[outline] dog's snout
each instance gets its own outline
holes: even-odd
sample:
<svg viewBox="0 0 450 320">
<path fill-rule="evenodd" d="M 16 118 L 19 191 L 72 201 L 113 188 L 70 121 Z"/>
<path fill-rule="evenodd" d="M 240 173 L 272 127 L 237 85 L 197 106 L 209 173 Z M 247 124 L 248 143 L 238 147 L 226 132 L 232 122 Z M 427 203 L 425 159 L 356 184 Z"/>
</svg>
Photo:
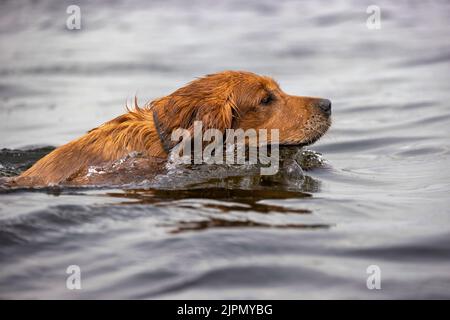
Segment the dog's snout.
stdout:
<svg viewBox="0 0 450 320">
<path fill-rule="evenodd" d="M 320 110 L 327 115 L 331 115 L 331 104 L 332 104 L 330 100 L 326 99 L 321 99 L 317 102 L 317 106 L 321 109 Z"/>
</svg>

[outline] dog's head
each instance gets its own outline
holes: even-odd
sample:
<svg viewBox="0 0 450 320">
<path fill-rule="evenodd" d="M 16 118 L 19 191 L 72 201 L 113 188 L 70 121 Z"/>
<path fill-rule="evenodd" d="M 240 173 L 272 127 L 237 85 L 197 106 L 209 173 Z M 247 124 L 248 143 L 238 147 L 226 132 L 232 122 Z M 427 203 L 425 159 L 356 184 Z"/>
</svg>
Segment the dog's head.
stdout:
<svg viewBox="0 0 450 320">
<path fill-rule="evenodd" d="M 279 144 L 284 145 L 308 145 L 318 140 L 327 130 L 331 123 L 331 102 L 325 99 L 295 96 L 286 94 L 273 79 L 248 72 L 236 71 L 225 71 L 197 79 L 167 96 L 153 101 L 151 107 L 153 111 L 155 123 L 160 134 L 169 139 L 172 131 L 179 128 L 192 129 L 194 121 L 202 121 L 203 130 L 215 128 L 223 132 L 227 129 L 256 129 L 279 130 Z"/>
</svg>

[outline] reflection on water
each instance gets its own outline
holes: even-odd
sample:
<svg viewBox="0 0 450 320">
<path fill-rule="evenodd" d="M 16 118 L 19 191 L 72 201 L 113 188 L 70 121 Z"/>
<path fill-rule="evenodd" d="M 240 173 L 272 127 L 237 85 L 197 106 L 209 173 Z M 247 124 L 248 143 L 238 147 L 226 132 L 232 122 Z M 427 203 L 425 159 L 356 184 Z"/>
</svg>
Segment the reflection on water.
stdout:
<svg viewBox="0 0 450 320">
<path fill-rule="evenodd" d="M 213 199 L 232 202 L 237 202 L 248 205 L 248 207 L 252 207 L 259 201 L 266 199 L 278 199 L 301 198 L 310 197 L 311 195 L 306 193 L 300 192 L 269 190 L 251 190 L 237 189 L 217 188 L 209 187 L 207 192 L 203 189 L 192 189 L 188 190 L 184 189 L 170 190 L 162 190 L 158 189 L 150 190 L 125 190 L 121 193 L 116 193 L 108 192 L 105 194 L 112 197 L 116 197 L 130 199 L 136 199 L 136 202 L 131 203 L 148 204 L 163 203 L 177 200 L 188 199 Z M 267 212 L 265 209 L 260 212 Z"/>
<path fill-rule="evenodd" d="M 270 200 L 297 199 L 311 197 L 309 193 L 266 189 L 262 190 L 232 189 L 224 188 L 210 187 L 206 189 L 191 189 L 163 190 L 158 189 L 148 190 L 126 190 L 122 192 L 107 192 L 106 195 L 111 197 L 124 198 L 131 201 L 119 202 L 123 205 L 132 205 L 141 204 L 146 205 L 165 206 L 170 208 L 174 208 L 211 211 L 220 213 L 212 215 L 204 215 L 202 220 L 198 220 L 197 214 L 193 216 L 194 220 L 187 220 L 177 221 L 175 227 L 168 225 L 172 229 L 168 232 L 174 233 L 201 230 L 212 228 L 231 227 L 243 227 L 252 228 L 256 227 L 277 228 L 328 228 L 329 224 L 303 224 L 287 223 L 279 224 L 258 222 L 247 218 L 237 218 L 233 213 L 239 212 L 243 213 L 250 212 L 254 212 L 260 214 L 311 214 L 311 210 L 296 208 L 289 208 L 284 206 L 261 203 L 262 200 Z M 194 200 L 201 199 L 200 203 Z M 209 202 L 207 199 L 214 200 Z"/>
<path fill-rule="evenodd" d="M 326 224 L 312 224 L 308 225 L 304 224 L 292 224 L 276 225 L 272 225 L 265 223 L 259 223 L 252 221 L 247 220 L 245 221 L 232 221 L 224 219 L 217 218 L 213 218 L 205 221 L 192 222 L 186 221 L 181 221 L 176 229 L 170 232 L 177 233 L 187 231 L 195 231 L 213 228 L 217 228 L 232 227 L 234 228 L 239 227 L 250 227 L 255 228 L 259 227 L 270 228 L 285 228 L 306 229 L 327 228 L 330 226 Z"/>
<path fill-rule="evenodd" d="M 450 141 L 450 56 L 449 33 L 450 3 L 445 1 L 376 1 L 381 10 L 381 30 L 368 30 L 366 9 L 373 1 L 353 1 L 347 2 L 270 0 L 228 1 L 163 1 L 78 1 L 82 11 L 82 29 L 74 32 L 65 29 L 67 1 L 40 0 L 36 1 L 0 1 L 0 149 L 0 179 L 4 179 L 24 170 L 50 149 L 39 146 L 59 146 L 123 112 L 126 98 L 137 95 L 140 103 L 165 95 L 198 76 L 227 69 L 242 69 L 273 76 L 288 94 L 326 97 L 333 101 L 333 124 L 330 131 L 310 148 L 316 151 L 286 150 L 279 175 L 261 178 L 256 167 L 210 166 L 175 166 L 150 181 L 138 171 L 131 184 L 112 187 L 20 189 L 0 188 L 0 298 L 278 298 L 450 298 L 450 198 Z M 64 285 L 67 265 L 80 265 L 83 276 L 83 292 L 68 291 Z M 378 265 L 382 272 L 382 290 L 366 289 L 367 266 Z"/>
</svg>

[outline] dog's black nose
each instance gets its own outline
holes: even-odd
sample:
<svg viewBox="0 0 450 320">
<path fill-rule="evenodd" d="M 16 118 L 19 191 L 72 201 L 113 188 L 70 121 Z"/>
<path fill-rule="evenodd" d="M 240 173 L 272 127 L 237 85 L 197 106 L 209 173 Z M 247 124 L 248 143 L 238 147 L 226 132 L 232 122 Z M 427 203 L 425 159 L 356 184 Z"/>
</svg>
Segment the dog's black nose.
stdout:
<svg viewBox="0 0 450 320">
<path fill-rule="evenodd" d="M 327 99 L 320 99 L 317 105 L 326 115 L 331 115 L 331 101 Z"/>
</svg>

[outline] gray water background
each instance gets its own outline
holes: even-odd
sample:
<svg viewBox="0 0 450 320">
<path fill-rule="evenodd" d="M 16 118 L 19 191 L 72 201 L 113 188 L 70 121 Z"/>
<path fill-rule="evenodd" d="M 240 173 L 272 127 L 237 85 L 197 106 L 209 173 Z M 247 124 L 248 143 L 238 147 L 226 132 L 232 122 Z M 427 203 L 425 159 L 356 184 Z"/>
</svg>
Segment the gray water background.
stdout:
<svg viewBox="0 0 450 320">
<path fill-rule="evenodd" d="M 278 299 L 331 298 L 450 298 L 450 36 L 450 2 L 444 1 L 192 1 L 4 1 L 0 2 L 0 148 L 21 149 L 61 145 L 103 122 L 124 112 L 125 101 L 137 95 L 140 103 L 171 92 L 195 77 L 226 69 L 240 69 L 273 76 L 288 94 L 327 97 L 333 101 L 333 126 L 327 135 L 310 148 L 321 153 L 329 165 L 307 172 L 308 180 L 296 191 L 231 190 L 224 188 L 127 190 L 83 189 L 40 192 L 27 191 L 0 193 L 0 298 L 193 298 L 274 298 Z M 82 14 L 82 30 L 66 30 L 66 7 L 78 3 Z M 66 289 L 66 267 L 79 264 L 82 272 L 82 291 Z M 368 4 L 381 7 L 381 30 L 369 30 L 366 25 Z M 372 264 L 381 269 L 381 290 L 367 290 L 367 269 Z"/>
</svg>

